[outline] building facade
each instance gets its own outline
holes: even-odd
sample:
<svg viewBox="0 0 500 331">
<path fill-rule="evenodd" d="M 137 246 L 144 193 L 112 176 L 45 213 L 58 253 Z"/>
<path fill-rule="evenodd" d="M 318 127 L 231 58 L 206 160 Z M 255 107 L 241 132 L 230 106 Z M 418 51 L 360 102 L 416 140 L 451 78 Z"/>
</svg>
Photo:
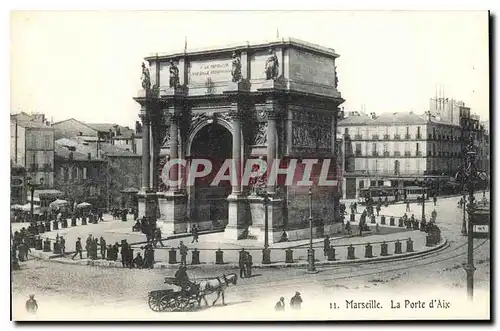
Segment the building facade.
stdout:
<svg viewBox="0 0 500 331">
<path fill-rule="evenodd" d="M 20 165 L 16 164 L 11 161 L 10 178 L 11 181 L 10 186 L 10 205 L 17 204 L 24 205 L 27 201 L 27 189 L 25 181 L 26 179 L 26 171 L 24 167 Z"/>
<path fill-rule="evenodd" d="M 345 183 L 344 198 L 351 199 L 356 197 L 359 189 L 371 186 L 392 186 L 399 187 L 415 185 L 414 181 L 418 179 L 431 178 L 438 180 L 446 180 L 453 176 L 462 161 L 461 150 L 461 127 L 433 116 L 428 113 L 422 116 L 411 113 L 399 113 L 375 115 L 370 115 L 351 112 L 343 119 L 339 121 L 338 127 L 345 140 Z"/>
<path fill-rule="evenodd" d="M 43 178 L 43 188 L 52 188 L 54 184 L 54 130 L 46 121 L 42 114 L 29 115 L 25 113 L 11 115 L 10 129 L 11 133 L 11 161 L 26 168 L 26 176 L 39 183 L 41 178 Z"/>
<path fill-rule="evenodd" d="M 79 202 L 86 201 L 100 208 L 108 209 L 113 206 L 119 206 L 123 197 L 122 190 L 132 187 L 138 189 L 140 185 L 141 175 L 140 169 L 141 165 L 141 160 L 140 156 L 111 144 L 107 143 L 100 143 L 98 148 L 97 142 L 88 142 L 83 139 L 68 139 L 64 138 L 56 141 L 55 176 L 55 182 L 56 188 L 63 192 L 68 199 Z"/>
</svg>

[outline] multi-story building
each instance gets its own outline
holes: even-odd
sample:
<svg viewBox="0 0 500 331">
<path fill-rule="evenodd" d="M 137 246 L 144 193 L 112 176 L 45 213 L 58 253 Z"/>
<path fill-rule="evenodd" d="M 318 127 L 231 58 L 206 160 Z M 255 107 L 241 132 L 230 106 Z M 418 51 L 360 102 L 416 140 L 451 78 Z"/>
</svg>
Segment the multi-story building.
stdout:
<svg viewBox="0 0 500 331">
<path fill-rule="evenodd" d="M 24 112 L 19 114 L 11 115 L 10 127 L 11 135 L 11 160 L 16 164 L 23 166 L 26 170 L 26 176 L 38 183 L 42 177 L 44 189 L 53 187 L 54 181 L 54 130 L 45 119 L 44 114 L 35 114 L 29 115 Z"/>
<path fill-rule="evenodd" d="M 373 113 L 369 115 L 351 112 L 346 117 L 338 122 L 338 127 L 345 140 L 345 173 L 344 198 L 355 198 L 359 189 L 371 186 L 390 186 L 399 187 L 415 185 L 415 179 L 432 178 L 437 181 L 446 181 L 452 176 L 462 161 L 461 152 L 461 126 L 434 116 L 429 113 L 422 115 L 411 113 L 402 113 L 384 114 L 377 116 Z"/>
<path fill-rule="evenodd" d="M 141 179 L 140 167 L 141 163 L 140 156 L 129 151 L 108 143 L 87 142 L 81 136 L 74 139 L 60 139 L 56 141 L 56 184 L 58 189 L 67 193 L 69 199 L 80 201 L 86 201 L 100 207 L 108 207 L 119 204 L 124 197 L 121 191 L 129 187 L 139 188 Z"/>
<path fill-rule="evenodd" d="M 11 187 L 10 194 L 10 201 L 11 205 L 15 204 L 19 204 L 21 205 L 26 203 L 27 199 L 25 180 L 26 174 L 25 168 L 23 166 L 13 163 L 11 159 L 11 180 L 10 189 Z"/>
<path fill-rule="evenodd" d="M 489 131 L 490 121 L 484 121 L 480 123 L 484 130 L 482 143 L 479 146 L 478 168 L 485 172 L 489 175 L 491 170 L 490 167 L 490 135 Z"/>
<path fill-rule="evenodd" d="M 93 142 L 108 143 L 122 149 L 130 151 L 139 154 L 136 147 L 141 144 L 136 137 L 136 130 L 115 124 L 101 123 L 85 123 L 72 118 L 51 124 L 55 131 L 55 139 L 67 138 L 70 139 L 77 137 L 88 142 Z"/>
</svg>

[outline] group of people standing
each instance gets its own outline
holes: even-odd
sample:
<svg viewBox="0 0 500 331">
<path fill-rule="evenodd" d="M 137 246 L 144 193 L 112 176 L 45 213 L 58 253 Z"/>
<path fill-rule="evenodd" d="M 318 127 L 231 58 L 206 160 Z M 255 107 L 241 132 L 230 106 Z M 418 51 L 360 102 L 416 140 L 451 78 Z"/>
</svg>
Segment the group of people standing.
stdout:
<svg viewBox="0 0 500 331">
<path fill-rule="evenodd" d="M 303 302 L 300 292 L 296 292 L 294 296 L 290 299 L 290 307 L 295 310 L 300 309 Z M 278 311 L 285 311 L 285 306 L 284 297 L 281 297 L 279 301 L 275 304 L 275 310 Z"/>
</svg>

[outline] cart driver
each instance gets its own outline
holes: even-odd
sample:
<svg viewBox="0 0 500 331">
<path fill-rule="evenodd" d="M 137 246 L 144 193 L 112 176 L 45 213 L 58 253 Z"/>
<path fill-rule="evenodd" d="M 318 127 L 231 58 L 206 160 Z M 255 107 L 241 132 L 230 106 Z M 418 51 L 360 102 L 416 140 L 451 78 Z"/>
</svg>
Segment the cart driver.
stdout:
<svg viewBox="0 0 500 331">
<path fill-rule="evenodd" d="M 175 274 L 175 285 L 176 285 L 182 288 L 182 291 L 186 292 L 190 292 L 191 282 L 189 281 L 189 277 L 187 273 L 187 269 L 185 265 L 180 265 L 180 266 L 176 273 Z"/>
</svg>

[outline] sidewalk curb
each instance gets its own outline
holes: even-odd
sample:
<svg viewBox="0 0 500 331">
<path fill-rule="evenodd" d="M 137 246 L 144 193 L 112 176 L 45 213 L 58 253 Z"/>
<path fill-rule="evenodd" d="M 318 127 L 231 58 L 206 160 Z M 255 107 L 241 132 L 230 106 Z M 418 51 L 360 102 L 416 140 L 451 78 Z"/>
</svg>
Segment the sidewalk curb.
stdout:
<svg viewBox="0 0 500 331">
<path fill-rule="evenodd" d="M 442 243 L 438 245 L 425 250 L 408 253 L 394 254 L 382 257 L 364 258 L 360 258 L 352 260 L 322 261 L 315 262 L 316 266 L 346 265 L 368 263 L 375 263 L 384 261 L 401 260 L 410 259 L 415 257 L 424 256 L 431 253 L 442 250 L 449 246 L 446 238 Z M 76 260 L 56 259 L 53 257 L 42 257 L 31 254 L 30 255 L 36 258 L 61 264 L 80 265 L 85 265 L 99 267 L 106 267 L 123 268 L 120 261 L 92 260 L 85 259 L 81 260 Z M 307 261 L 291 263 L 280 262 L 273 264 L 266 265 L 260 264 L 254 264 L 252 268 L 259 269 L 271 269 L 294 268 L 304 268 L 308 266 Z M 209 268 L 218 269 L 236 269 L 240 266 L 236 263 L 227 263 L 221 264 L 207 263 L 196 265 L 188 265 L 188 269 L 205 269 Z M 156 263 L 153 269 L 178 269 L 179 264 Z"/>
</svg>

